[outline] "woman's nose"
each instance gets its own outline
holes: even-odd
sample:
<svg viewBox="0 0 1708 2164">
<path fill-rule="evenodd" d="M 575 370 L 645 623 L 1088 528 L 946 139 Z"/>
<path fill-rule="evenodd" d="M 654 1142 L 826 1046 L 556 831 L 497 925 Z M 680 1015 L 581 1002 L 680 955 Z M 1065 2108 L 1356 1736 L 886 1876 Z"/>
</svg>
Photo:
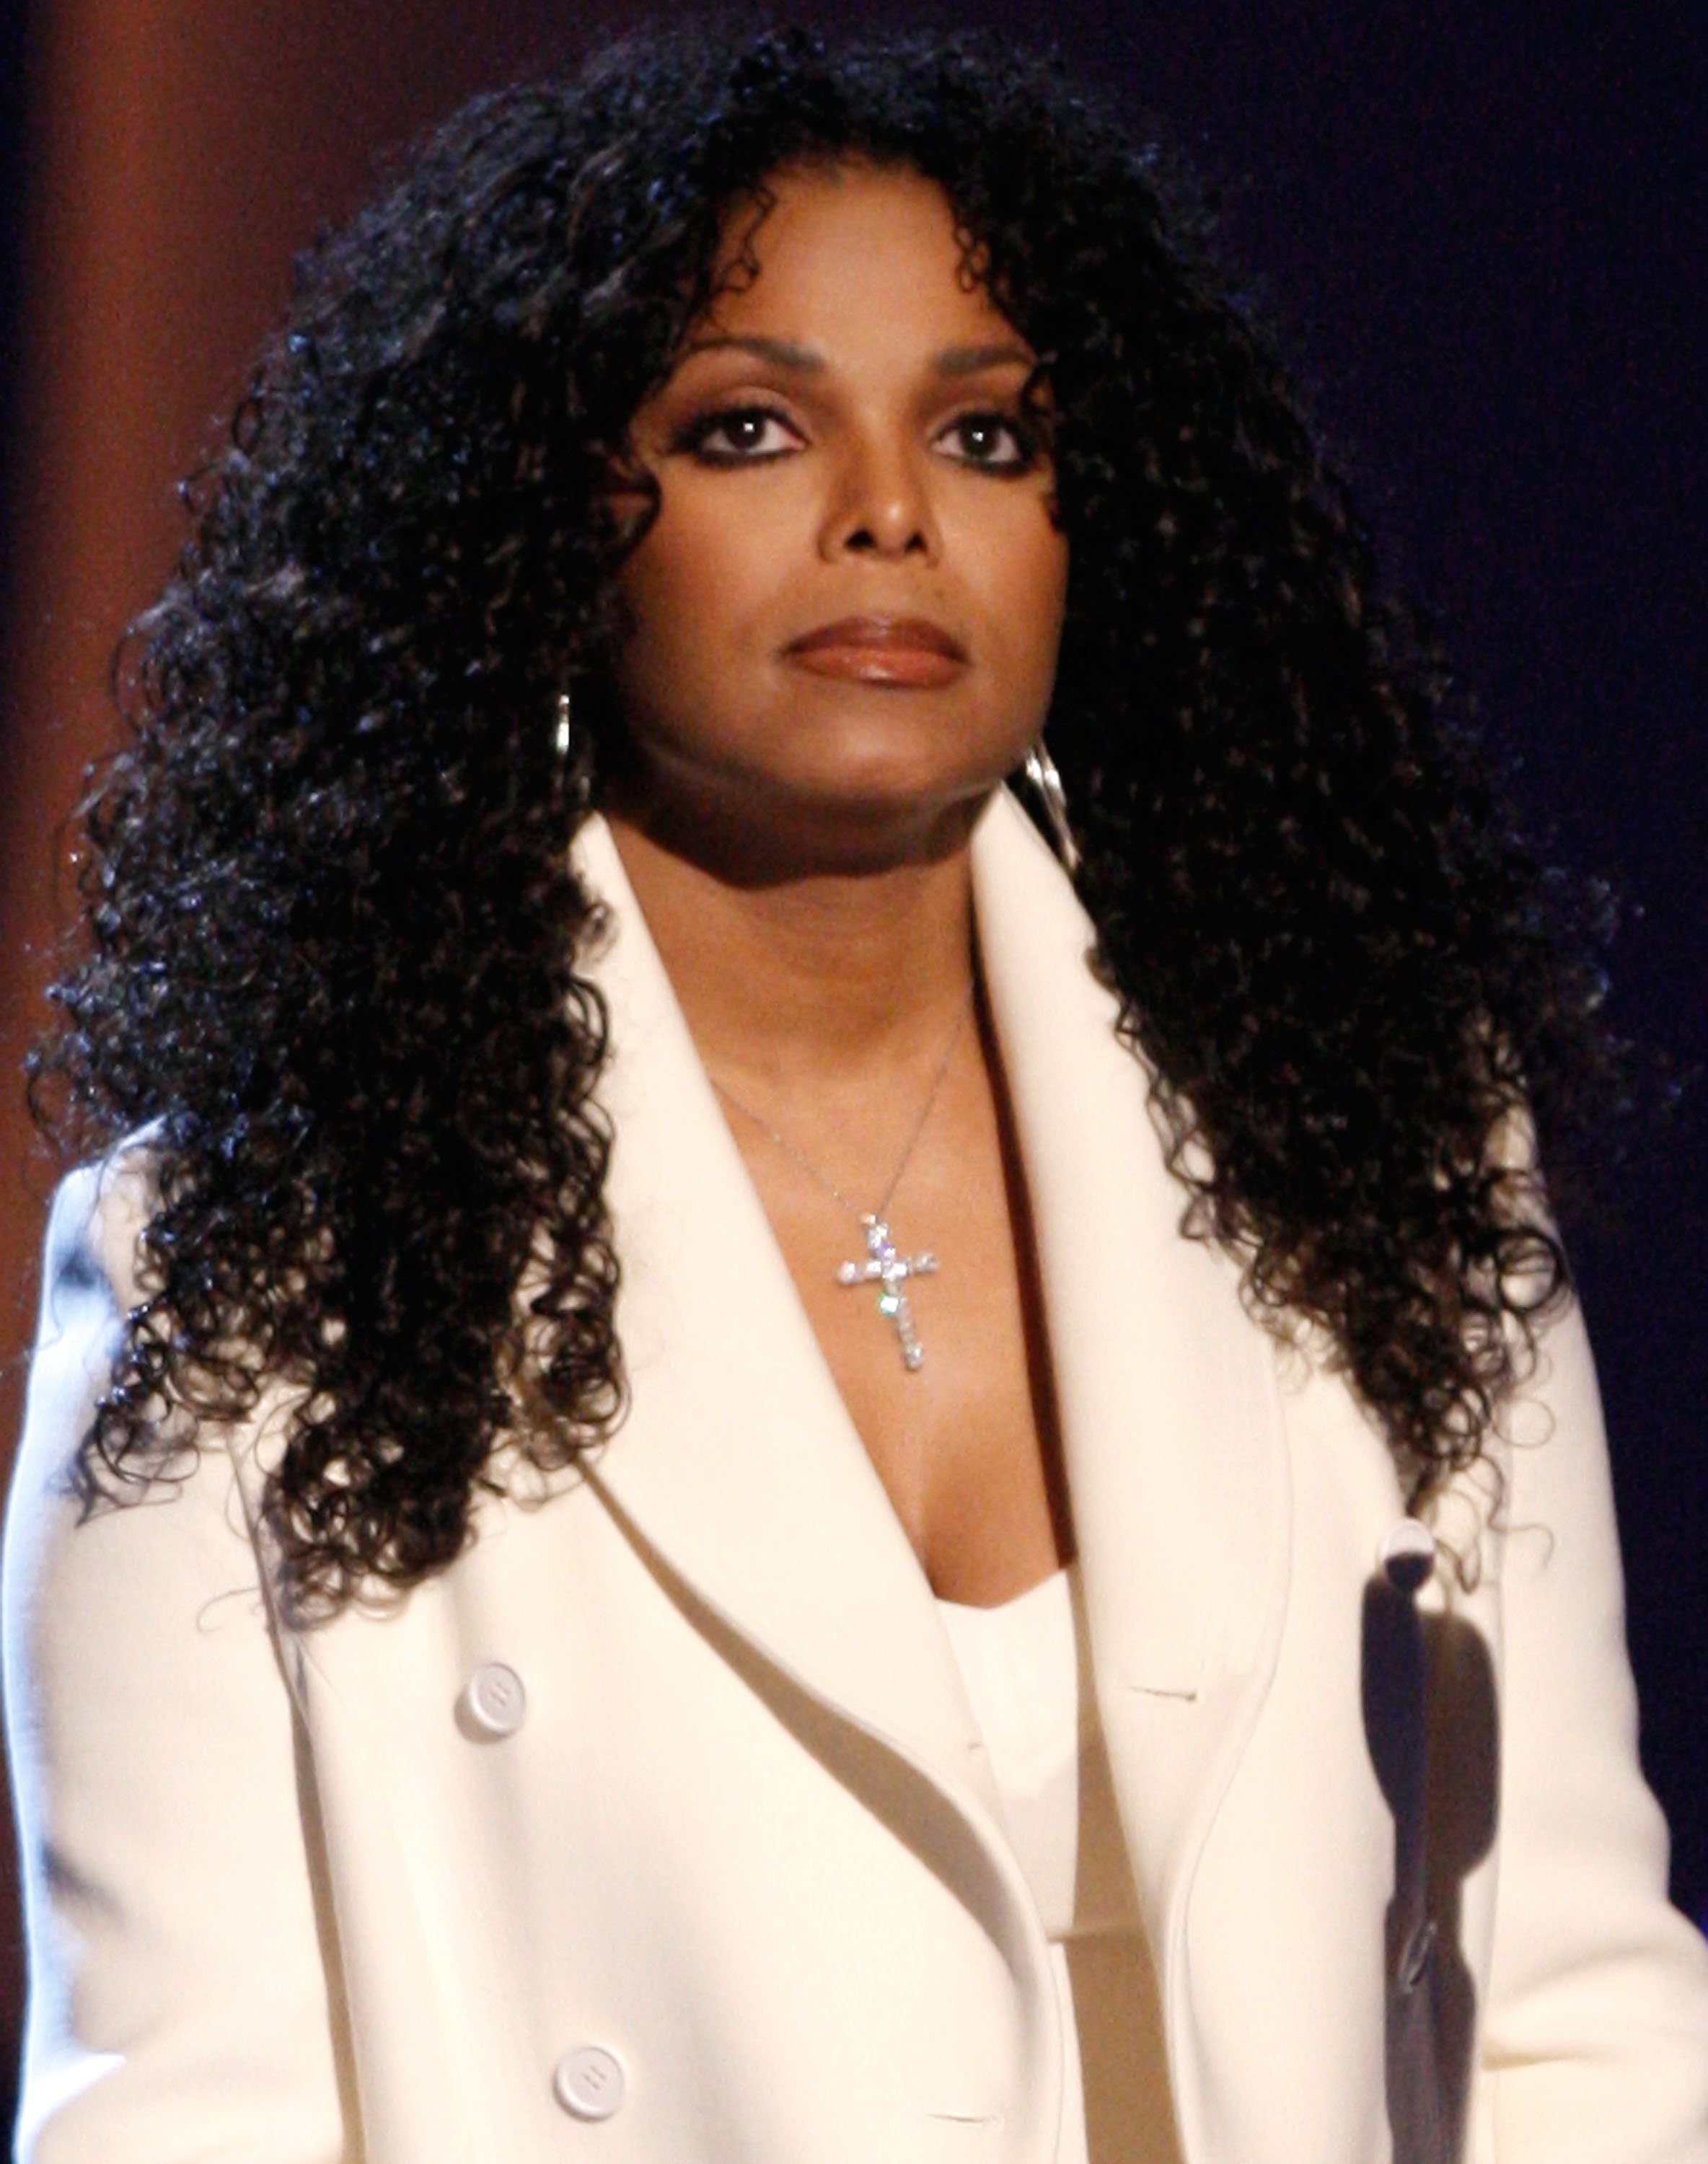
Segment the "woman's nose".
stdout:
<svg viewBox="0 0 1708 2164">
<path fill-rule="evenodd" d="M 849 553 L 884 558 L 917 555 L 931 563 L 937 559 L 940 544 L 922 458 L 905 448 L 869 441 L 850 446 L 838 466 L 833 491 L 821 531 L 820 553 L 829 561 Z"/>
</svg>

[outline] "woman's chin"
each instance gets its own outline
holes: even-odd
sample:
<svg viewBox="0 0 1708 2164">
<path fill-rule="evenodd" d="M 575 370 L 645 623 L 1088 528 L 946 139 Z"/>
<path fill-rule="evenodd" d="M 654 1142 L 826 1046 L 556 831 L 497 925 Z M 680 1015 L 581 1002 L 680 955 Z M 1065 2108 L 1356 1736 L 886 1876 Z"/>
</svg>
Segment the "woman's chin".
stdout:
<svg viewBox="0 0 1708 2164">
<path fill-rule="evenodd" d="M 696 777 L 696 787 L 649 789 L 644 799 L 618 798 L 607 806 L 613 816 L 640 828 L 656 843 L 738 881 L 882 870 L 904 863 L 938 860 L 963 845 L 997 777 L 934 774 L 912 764 L 875 763 L 860 769 L 782 775 L 743 774 Z"/>
</svg>

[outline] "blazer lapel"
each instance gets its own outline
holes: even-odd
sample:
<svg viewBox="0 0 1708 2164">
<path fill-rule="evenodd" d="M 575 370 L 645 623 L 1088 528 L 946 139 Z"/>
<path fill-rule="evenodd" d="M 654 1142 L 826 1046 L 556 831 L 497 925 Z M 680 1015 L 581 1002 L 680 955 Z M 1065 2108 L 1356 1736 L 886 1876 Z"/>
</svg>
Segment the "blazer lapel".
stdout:
<svg viewBox="0 0 1708 2164">
<path fill-rule="evenodd" d="M 1277 1650 L 1285 1585 L 1285 1456 L 1271 1347 L 1241 1305 L 1237 1268 L 1217 1249 L 1180 1235 L 1185 1192 L 1169 1172 L 1147 1104 L 1147 1071 L 1115 1036 L 1116 1003 L 1085 965 L 1094 933 L 1069 884 L 1023 812 L 1004 791 L 993 801 L 974 839 L 974 868 L 981 954 L 1022 1153 L 1034 1226 L 1099 1700 L 1136 1878 L 1167 1988 L 1192 1861 L 1258 1711 Z"/>
<path fill-rule="evenodd" d="M 622 1270 L 618 1316 L 631 1398 L 629 1414 L 591 1478 L 700 1598 L 797 1683 L 964 1788 L 970 1781 L 992 1803 L 970 1712 L 928 1583 L 838 1392 L 707 1079 L 606 827 L 588 821 L 577 842 L 578 868 L 609 906 L 612 930 L 593 970 L 611 1009 L 612 1050 L 599 1095 L 616 1132 L 607 1191 Z"/>
</svg>

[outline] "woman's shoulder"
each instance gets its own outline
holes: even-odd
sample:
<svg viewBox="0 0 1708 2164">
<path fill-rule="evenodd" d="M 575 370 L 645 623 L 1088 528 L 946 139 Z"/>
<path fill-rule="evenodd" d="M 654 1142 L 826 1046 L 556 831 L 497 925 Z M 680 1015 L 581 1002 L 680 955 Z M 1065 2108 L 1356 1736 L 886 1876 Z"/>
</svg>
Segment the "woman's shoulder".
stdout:
<svg viewBox="0 0 1708 2164">
<path fill-rule="evenodd" d="M 39 1318 L 29 1363 L 24 1426 L 13 1464 L 8 1533 L 8 1548 L 16 1549 L 20 1519 L 46 1510 L 56 1518 L 71 1504 L 83 1502 L 77 1472 L 98 1402 L 109 1384 L 130 1315 L 148 1296 L 144 1234 L 156 1206 L 157 1125 L 125 1137 L 102 1158 L 80 1165 L 61 1179 L 52 1200 L 44 1247 Z"/>
<path fill-rule="evenodd" d="M 88 1552 L 92 1537 L 71 1540 L 82 1528 L 105 1526 L 94 1546 L 116 1536 L 138 1542 L 136 1526 L 116 1529 L 111 1521 L 155 1518 L 152 1505 L 176 1504 L 181 1539 L 189 1536 L 189 1521 L 206 1521 L 208 1540 L 223 1552 L 233 1536 L 244 1547 L 256 1539 L 266 1475 L 282 1448 L 299 1390 L 254 1363 L 249 1390 L 234 1394 L 227 1411 L 200 1389 L 193 1366 L 181 1378 L 166 1369 L 160 1350 L 171 1322 L 150 1312 L 162 1281 L 145 1237 L 160 1209 L 165 1132 L 158 1121 L 125 1135 L 101 1158 L 80 1165 L 63 1177 L 54 1195 L 45 1241 L 39 1321 L 29 1363 L 23 1428 L 13 1463 L 6 1524 L 6 1572 L 33 1578 L 72 1545 Z M 100 1426 L 102 1405 L 118 1388 L 141 1407 L 133 1444 L 111 1453 Z"/>
<path fill-rule="evenodd" d="M 42 1277 L 42 1326 L 45 1331 L 64 1298 L 102 1297 L 123 1314 L 142 1297 L 142 1235 L 155 1208 L 160 1126 L 157 1121 L 126 1136 L 102 1158 L 80 1165 L 62 1178 L 53 1196 L 45 1244 Z"/>
</svg>

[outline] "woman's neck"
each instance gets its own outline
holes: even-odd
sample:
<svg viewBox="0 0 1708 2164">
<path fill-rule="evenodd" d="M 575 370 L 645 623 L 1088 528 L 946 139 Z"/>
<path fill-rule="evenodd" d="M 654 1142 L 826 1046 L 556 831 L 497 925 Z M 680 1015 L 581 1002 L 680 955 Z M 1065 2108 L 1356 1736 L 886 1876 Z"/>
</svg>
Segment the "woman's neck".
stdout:
<svg viewBox="0 0 1708 2164">
<path fill-rule="evenodd" d="M 619 812 L 607 816 L 618 852 L 701 1053 L 713 1075 L 738 1087 L 745 1080 L 768 1093 L 829 1089 L 838 1096 L 859 1079 L 886 1070 L 898 1075 L 938 1056 L 968 996 L 973 953 L 970 816 L 945 847 L 866 870 L 812 871 L 745 880 L 672 848 Z"/>
</svg>

